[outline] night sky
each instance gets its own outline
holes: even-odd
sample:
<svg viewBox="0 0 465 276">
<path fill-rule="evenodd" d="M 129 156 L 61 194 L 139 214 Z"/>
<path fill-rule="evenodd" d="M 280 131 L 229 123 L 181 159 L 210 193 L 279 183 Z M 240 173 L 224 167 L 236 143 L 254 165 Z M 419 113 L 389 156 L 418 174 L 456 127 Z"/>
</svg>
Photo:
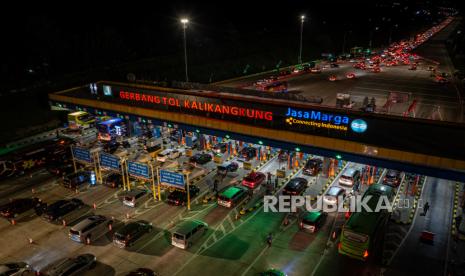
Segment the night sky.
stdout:
<svg viewBox="0 0 465 276">
<path fill-rule="evenodd" d="M 284 63 L 292 62 L 298 50 L 300 24 L 299 16 L 304 13 L 308 18 L 304 28 L 304 56 L 311 59 L 322 52 L 340 52 L 345 31 L 351 31 L 347 37 L 347 46 L 361 45 L 366 46 L 370 29 L 379 26 L 380 30 L 374 36 L 375 44 L 386 43 L 389 30 L 394 22 L 399 24 L 399 30 L 392 33 L 394 38 L 408 36 L 413 28 L 427 22 L 431 23 L 436 18 L 423 14 L 422 9 L 432 10 L 440 1 L 333 1 L 279 1 L 193 1 L 115 2 L 97 3 L 83 2 L 38 6 L 23 6 L 3 11 L 2 23 L 5 48 L 2 52 L 2 86 L 9 89 L 28 85 L 32 82 L 63 74 L 116 66 L 122 63 L 158 57 L 171 57 L 175 63 L 182 51 L 182 31 L 179 18 L 185 16 L 191 20 L 188 29 L 189 53 L 194 65 L 205 65 L 227 59 L 265 54 L 282 59 Z M 164 73 L 157 73 L 153 78 L 162 78 Z M 253 57 L 244 62 L 253 63 Z M 175 71 L 169 77 L 176 78 Z"/>
</svg>

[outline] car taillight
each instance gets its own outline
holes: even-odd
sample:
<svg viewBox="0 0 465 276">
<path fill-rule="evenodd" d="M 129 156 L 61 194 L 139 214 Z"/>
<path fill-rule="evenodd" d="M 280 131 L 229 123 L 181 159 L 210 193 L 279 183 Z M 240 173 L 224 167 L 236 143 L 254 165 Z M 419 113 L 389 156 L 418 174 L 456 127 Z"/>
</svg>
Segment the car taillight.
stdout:
<svg viewBox="0 0 465 276">
<path fill-rule="evenodd" d="M 340 241 L 338 244 L 338 248 L 340 251 L 342 244 Z"/>
<path fill-rule="evenodd" d="M 369 254 L 368 250 L 365 250 L 363 256 L 363 258 L 367 258 L 369 255 Z"/>
</svg>

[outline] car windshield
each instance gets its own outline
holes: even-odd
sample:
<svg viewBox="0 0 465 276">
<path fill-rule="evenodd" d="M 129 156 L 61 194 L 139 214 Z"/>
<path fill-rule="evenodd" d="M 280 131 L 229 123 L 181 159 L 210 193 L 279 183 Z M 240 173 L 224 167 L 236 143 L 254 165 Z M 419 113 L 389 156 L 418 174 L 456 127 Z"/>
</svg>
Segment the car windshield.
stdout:
<svg viewBox="0 0 465 276">
<path fill-rule="evenodd" d="M 184 240 L 184 235 L 181 235 L 177 233 L 175 233 L 174 232 L 173 237 L 180 240 Z"/>
<path fill-rule="evenodd" d="M 332 187 L 328 192 L 327 195 L 330 196 L 337 196 L 341 189 L 340 189 L 336 187 Z"/>
</svg>

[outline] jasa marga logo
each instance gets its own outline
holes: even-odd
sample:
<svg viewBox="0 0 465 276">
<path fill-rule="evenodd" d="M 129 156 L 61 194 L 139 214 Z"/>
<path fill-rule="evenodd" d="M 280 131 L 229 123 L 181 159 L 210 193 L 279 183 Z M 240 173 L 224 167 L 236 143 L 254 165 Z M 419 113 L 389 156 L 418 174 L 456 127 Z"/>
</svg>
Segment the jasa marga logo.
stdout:
<svg viewBox="0 0 465 276">
<path fill-rule="evenodd" d="M 356 119 L 352 121 L 350 125 L 352 130 L 357 133 L 362 133 L 366 131 L 368 127 L 367 123 L 364 120 L 360 119 Z"/>
</svg>

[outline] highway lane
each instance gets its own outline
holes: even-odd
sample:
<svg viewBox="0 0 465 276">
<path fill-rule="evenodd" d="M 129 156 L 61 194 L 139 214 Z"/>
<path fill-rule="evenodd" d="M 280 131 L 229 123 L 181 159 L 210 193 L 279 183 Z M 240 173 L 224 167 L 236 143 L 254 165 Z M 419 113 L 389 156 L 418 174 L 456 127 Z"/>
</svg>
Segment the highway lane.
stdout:
<svg viewBox="0 0 465 276">
<path fill-rule="evenodd" d="M 453 206 L 453 199 L 455 186 L 455 182 L 434 178 L 427 178 L 413 225 L 398 252 L 383 275 L 443 275 L 446 267 L 445 260 L 446 253 L 448 249 L 448 239 L 450 238 Z M 434 242 L 433 244 L 424 243 L 420 241 L 420 233 L 425 230 L 435 233 Z M 428 201 L 431 207 L 425 216 L 422 216 L 423 211 L 422 206 Z"/>
</svg>

